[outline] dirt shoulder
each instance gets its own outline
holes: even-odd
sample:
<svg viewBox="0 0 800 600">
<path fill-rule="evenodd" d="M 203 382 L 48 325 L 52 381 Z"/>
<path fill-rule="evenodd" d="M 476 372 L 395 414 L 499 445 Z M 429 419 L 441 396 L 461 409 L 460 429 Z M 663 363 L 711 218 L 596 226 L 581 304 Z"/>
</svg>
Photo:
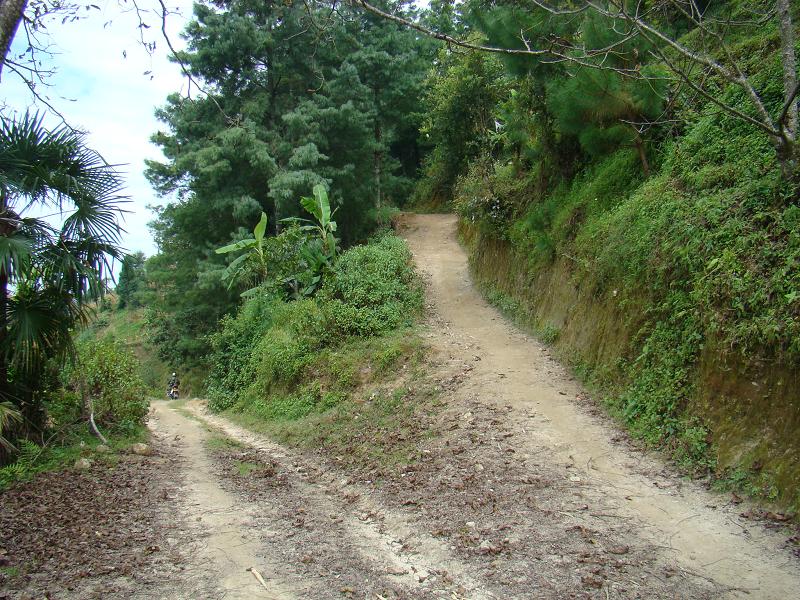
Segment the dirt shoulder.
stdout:
<svg viewBox="0 0 800 600">
<path fill-rule="evenodd" d="M 176 585 L 192 593 L 204 593 L 208 587 L 205 576 L 187 571 L 187 555 L 191 555 L 193 542 L 175 505 L 180 483 L 181 463 L 168 449 L 156 442 L 149 457 L 123 453 L 117 461 L 97 456 L 91 468 L 41 474 L 29 482 L 18 484 L 0 493 L 0 598 L 128 598 L 134 591 L 137 597 L 161 597 Z"/>
</svg>

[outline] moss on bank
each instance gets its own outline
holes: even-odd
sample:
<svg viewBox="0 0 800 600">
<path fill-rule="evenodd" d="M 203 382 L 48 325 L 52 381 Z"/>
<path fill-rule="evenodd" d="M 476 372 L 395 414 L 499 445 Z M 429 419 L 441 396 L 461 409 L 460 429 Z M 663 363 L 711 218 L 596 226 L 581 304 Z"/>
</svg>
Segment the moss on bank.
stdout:
<svg viewBox="0 0 800 600">
<path fill-rule="evenodd" d="M 743 169 L 738 182 L 723 189 L 687 189 L 685 163 L 678 173 L 667 162 L 661 174 L 629 191 L 610 184 L 624 160 L 616 155 L 579 179 L 567 191 L 555 190 L 553 203 L 535 204 L 509 227 L 507 236 L 481 223 L 462 222 L 461 233 L 470 253 L 472 269 L 490 299 L 527 325 L 574 364 L 580 375 L 601 392 L 611 411 L 627 423 L 634 434 L 650 444 L 667 448 L 681 465 L 697 472 L 708 471 L 750 493 L 796 511 L 800 508 L 800 420 L 797 334 L 800 291 L 800 242 L 793 219 L 798 208 L 784 201 L 785 188 L 770 167 L 761 172 L 760 195 L 755 195 L 752 170 Z"/>
</svg>

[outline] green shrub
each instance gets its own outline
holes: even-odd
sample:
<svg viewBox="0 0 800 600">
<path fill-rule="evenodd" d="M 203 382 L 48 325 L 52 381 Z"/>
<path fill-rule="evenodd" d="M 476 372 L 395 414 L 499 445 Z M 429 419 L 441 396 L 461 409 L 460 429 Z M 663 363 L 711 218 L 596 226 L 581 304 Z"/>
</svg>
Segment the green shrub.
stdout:
<svg viewBox="0 0 800 600">
<path fill-rule="evenodd" d="M 0 489 L 5 487 L 14 482 L 28 478 L 35 473 L 36 465 L 42 455 L 43 449 L 38 445 L 28 440 L 23 439 L 18 442 L 18 452 L 15 462 L 0 468 Z"/>
<path fill-rule="evenodd" d="M 255 379 L 256 372 L 250 368 L 250 358 L 255 348 L 272 325 L 275 311 L 286 304 L 265 289 L 246 300 L 236 315 L 225 317 L 221 322 L 216 332 L 209 337 L 212 350 L 211 369 L 206 382 L 209 405 L 212 410 L 224 410 L 236 403 L 238 393 L 252 384 Z"/>
<path fill-rule="evenodd" d="M 76 364 L 66 367 L 62 374 L 64 390 L 52 396 L 49 405 L 50 415 L 56 419 L 73 419 L 81 410 L 81 400 L 85 395 L 92 403 L 96 422 L 99 426 L 119 431 L 131 432 L 142 424 L 149 407 L 144 383 L 140 377 L 137 358 L 118 342 L 111 340 L 96 340 L 79 343 Z"/>
<path fill-rule="evenodd" d="M 236 316 L 225 319 L 219 331 L 211 337 L 213 368 L 207 380 L 211 409 L 218 410 L 249 407 L 264 418 L 295 420 L 317 410 L 325 410 L 341 402 L 340 394 L 356 385 L 359 376 L 352 363 L 331 353 L 350 339 L 384 335 L 413 323 L 423 306 L 422 288 L 412 265 L 410 252 L 402 239 L 386 233 L 364 245 L 352 248 L 341 254 L 319 293 L 314 297 L 289 302 L 264 291 L 247 300 Z M 312 389 L 305 384 L 307 379 L 321 375 L 317 370 L 324 359 L 325 373 L 337 390 Z M 390 351 L 378 359 L 378 368 L 386 368 L 399 358 Z"/>
<path fill-rule="evenodd" d="M 413 323 L 423 305 L 423 293 L 412 264 L 410 251 L 404 241 L 394 235 L 386 234 L 375 239 L 366 245 L 355 247 L 343 253 L 333 270 L 333 275 L 322 290 L 319 301 L 326 320 L 327 333 L 335 340 L 353 335 L 360 336 L 378 335 Z"/>
</svg>

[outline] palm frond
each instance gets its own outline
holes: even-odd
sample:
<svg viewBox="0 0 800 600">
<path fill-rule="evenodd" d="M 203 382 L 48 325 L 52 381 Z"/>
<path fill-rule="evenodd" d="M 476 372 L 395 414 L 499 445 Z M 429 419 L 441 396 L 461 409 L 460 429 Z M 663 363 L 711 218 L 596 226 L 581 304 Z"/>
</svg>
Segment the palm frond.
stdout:
<svg viewBox="0 0 800 600">
<path fill-rule="evenodd" d="M 74 327 L 87 323 L 92 313 L 89 305 L 79 303 L 71 295 L 52 288 L 36 289 L 23 287 L 8 301 L 8 333 L 5 342 L 6 347 L 0 349 L 14 367 L 22 372 L 33 372 L 49 358 L 69 355 L 73 349 L 72 331 Z"/>
<path fill-rule="evenodd" d="M 39 113 L 27 113 L 20 118 L 2 120 L 0 127 L 0 272 L 6 297 L 6 309 L 0 316 L 0 356 L 4 360 L 8 375 L 0 384 L 0 395 L 32 397 L 34 391 L 26 381 L 38 381 L 37 373 L 49 358 L 67 355 L 73 352 L 72 337 L 74 328 L 88 321 L 91 303 L 107 291 L 106 277 L 111 274 L 113 262 L 122 256 L 117 246 L 122 232 L 119 223 L 124 202 L 122 178 L 116 169 L 85 144 L 85 135 L 63 126 L 50 130 Z M 62 220 L 61 225 L 55 228 L 42 219 L 28 217 L 24 213 L 33 207 L 55 207 Z"/>
<path fill-rule="evenodd" d="M 22 415 L 11 402 L 3 401 L 0 404 L 0 447 L 8 451 L 15 451 L 16 449 L 8 438 L 3 435 L 8 430 L 13 423 L 22 423 Z"/>
<path fill-rule="evenodd" d="M 5 275 L 11 282 L 15 276 L 24 276 L 30 271 L 30 260 L 35 240 L 21 232 L 15 232 L 8 236 L 0 236 L 0 275 Z"/>
<path fill-rule="evenodd" d="M 4 120 L 0 129 L 0 186 L 11 199 L 24 200 L 25 205 L 17 209 L 21 213 L 35 204 L 53 206 L 66 214 L 74 209 L 80 216 L 72 221 L 87 229 L 98 227 L 109 234 L 119 235 L 119 227 L 109 227 L 107 212 L 118 217 L 121 211 L 118 205 L 124 198 L 121 194 L 123 183 L 115 165 L 108 164 L 102 156 L 85 145 L 85 135 L 63 125 L 51 131 L 44 126 L 43 115 L 27 113 L 19 119 Z"/>
</svg>

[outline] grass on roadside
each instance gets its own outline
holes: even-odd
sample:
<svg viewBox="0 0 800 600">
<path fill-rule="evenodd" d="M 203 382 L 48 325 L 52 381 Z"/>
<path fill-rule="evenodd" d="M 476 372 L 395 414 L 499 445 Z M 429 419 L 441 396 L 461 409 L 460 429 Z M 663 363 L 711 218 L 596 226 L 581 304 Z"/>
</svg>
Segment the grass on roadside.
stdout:
<svg viewBox="0 0 800 600">
<path fill-rule="evenodd" d="M 425 423 L 440 410 L 442 404 L 432 386 L 412 384 L 394 388 L 388 384 L 384 387 L 356 392 L 333 408 L 292 420 L 265 419 L 256 412 L 227 410 L 225 416 L 234 422 L 250 430 L 267 436 L 282 444 L 306 450 L 322 450 L 338 462 L 359 467 L 385 468 L 413 463 L 420 455 L 420 441 L 433 435 Z"/>
<path fill-rule="evenodd" d="M 308 450 L 321 449 L 338 461 L 355 465 L 383 467 L 413 462 L 419 454 L 419 440 L 430 434 L 426 432 L 425 421 L 439 410 L 440 402 L 432 386 L 426 383 L 425 347 L 415 329 L 407 329 L 374 338 L 355 338 L 336 348 L 324 351 L 309 365 L 294 390 L 277 390 L 251 402 L 241 402 L 224 412 L 225 416 L 240 425 L 289 446 Z"/>
<path fill-rule="evenodd" d="M 205 440 L 206 447 L 211 450 L 229 450 L 246 447 L 244 443 L 223 434 L 216 433 Z"/>
</svg>

